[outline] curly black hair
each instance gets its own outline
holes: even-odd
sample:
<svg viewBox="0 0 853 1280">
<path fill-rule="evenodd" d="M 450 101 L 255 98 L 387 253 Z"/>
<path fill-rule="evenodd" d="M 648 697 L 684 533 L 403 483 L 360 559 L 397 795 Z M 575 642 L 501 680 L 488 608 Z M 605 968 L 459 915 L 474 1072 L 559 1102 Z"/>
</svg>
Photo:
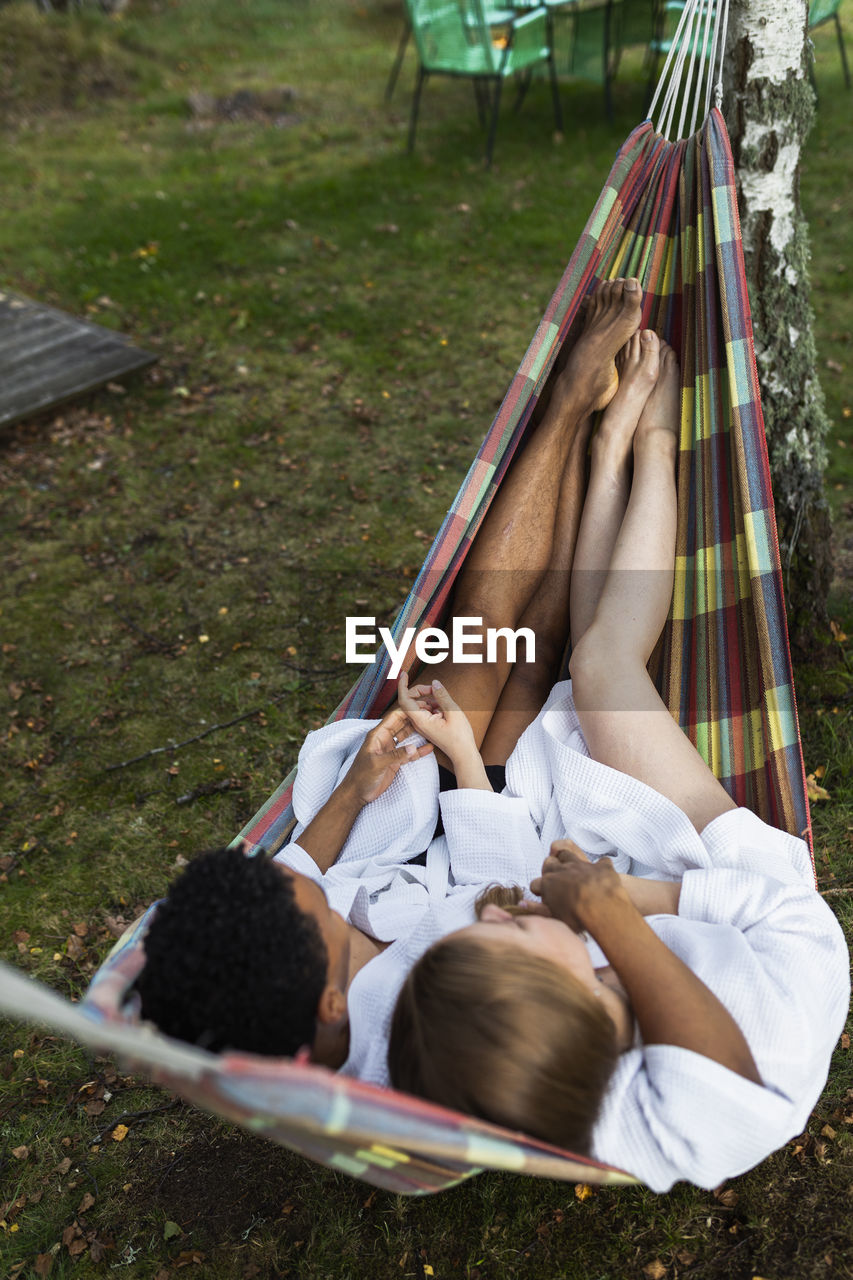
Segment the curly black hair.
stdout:
<svg viewBox="0 0 853 1280">
<path fill-rule="evenodd" d="M 316 921 L 298 909 L 291 881 L 261 853 L 249 858 L 239 849 L 221 848 L 197 856 L 171 885 L 166 900 L 160 904 L 144 940 L 146 962 L 135 984 L 142 1001 L 142 1016 L 155 1023 L 162 1032 L 213 1051 L 229 1049 L 275 1056 L 290 1056 L 314 1040 L 317 1005 L 328 973 L 328 952 Z"/>
</svg>

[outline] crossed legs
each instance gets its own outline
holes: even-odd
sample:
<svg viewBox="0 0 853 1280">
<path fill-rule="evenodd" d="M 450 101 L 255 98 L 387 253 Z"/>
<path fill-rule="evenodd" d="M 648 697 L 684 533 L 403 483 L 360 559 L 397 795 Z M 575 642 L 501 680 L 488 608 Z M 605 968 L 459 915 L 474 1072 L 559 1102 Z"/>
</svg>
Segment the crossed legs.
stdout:
<svg viewBox="0 0 853 1280">
<path fill-rule="evenodd" d="M 423 671 L 418 679 L 439 678 L 470 719 L 477 743 L 489 763 L 503 763 L 525 725 L 536 715 L 553 682 L 567 634 L 569 601 L 567 587 L 583 502 L 584 464 L 593 412 L 609 404 L 618 388 L 616 355 L 639 326 L 642 295 L 637 281 L 616 280 L 602 284 L 588 300 L 585 328 L 555 383 L 546 412 L 498 491 L 457 582 L 452 611 L 455 617 L 481 617 L 485 629 L 531 627 L 537 636 L 537 663 L 512 665 L 500 645 L 497 662 L 462 665 L 448 659 Z"/>
</svg>

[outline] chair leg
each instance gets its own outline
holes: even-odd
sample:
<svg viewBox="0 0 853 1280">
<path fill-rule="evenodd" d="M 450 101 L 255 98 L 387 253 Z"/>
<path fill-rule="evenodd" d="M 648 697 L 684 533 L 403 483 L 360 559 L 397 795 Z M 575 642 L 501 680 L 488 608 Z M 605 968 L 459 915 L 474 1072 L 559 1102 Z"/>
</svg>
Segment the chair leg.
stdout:
<svg viewBox="0 0 853 1280">
<path fill-rule="evenodd" d="M 407 150 L 411 154 L 414 148 L 417 123 L 421 94 L 424 82 L 428 74 L 421 63 L 418 68 L 418 72 L 413 97 Z"/>
<path fill-rule="evenodd" d="M 561 101 L 559 93 L 555 59 L 554 22 L 554 15 L 550 9 L 547 12 L 547 23 L 546 30 L 548 42 L 548 55 L 547 60 L 551 87 L 556 129 L 558 133 L 563 133 L 563 121 Z"/>
<path fill-rule="evenodd" d="M 397 50 L 386 87 L 384 96 L 386 104 L 390 102 L 396 85 L 411 32 L 411 26 L 406 18 L 401 34 Z"/>
<path fill-rule="evenodd" d="M 551 86 L 555 120 L 556 132 L 563 133 L 563 119 L 561 101 L 559 91 L 553 47 L 552 42 L 549 49 L 548 59 L 549 75 Z"/>
<path fill-rule="evenodd" d="M 518 85 L 516 97 L 513 106 L 513 111 L 517 113 L 521 107 L 531 84 L 532 80 L 532 68 L 528 68 L 525 72 L 521 73 L 518 80 Z"/>
<path fill-rule="evenodd" d="M 503 77 L 497 78 L 494 94 L 490 127 L 487 145 L 486 164 L 487 169 L 491 169 L 493 151 L 498 119 L 503 83 Z"/>
<path fill-rule="evenodd" d="M 842 64 L 846 87 L 849 91 L 851 87 L 851 79 L 839 16 L 837 11 L 834 16 Z"/>
<path fill-rule="evenodd" d="M 612 0 L 608 0 L 605 10 L 603 61 L 603 85 L 606 117 L 609 124 L 613 124 L 612 85 L 610 50 L 612 35 L 613 11 Z"/>
<path fill-rule="evenodd" d="M 485 128 L 487 124 L 487 117 L 486 108 L 488 104 L 488 98 L 484 94 L 484 86 L 475 76 L 472 81 L 477 107 L 478 119 L 481 129 Z"/>
</svg>

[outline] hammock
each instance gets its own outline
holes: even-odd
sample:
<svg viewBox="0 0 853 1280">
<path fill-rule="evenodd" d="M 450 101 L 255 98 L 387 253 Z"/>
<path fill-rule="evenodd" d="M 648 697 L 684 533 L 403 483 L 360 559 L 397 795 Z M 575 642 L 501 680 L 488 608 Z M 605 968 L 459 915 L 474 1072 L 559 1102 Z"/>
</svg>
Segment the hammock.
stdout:
<svg viewBox="0 0 853 1280">
<path fill-rule="evenodd" d="M 722 117 L 715 106 L 697 135 L 670 143 L 646 121 L 623 144 L 587 226 L 495 419 L 394 625 L 395 640 L 406 626 L 441 625 L 454 577 L 525 434 L 535 423 L 535 409 L 584 298 L 600 279 L 636 274 L 644 290 L 643 325 L 657 329 L 680 355 L 686 406 L 678 470 L 679 517 L 674 602 L 659 653 L 657 683 L 672 712 L 734 799 L 776 826 L 809 839 L 809 819 L 783 607 L 782 584 L 729 142 Z M 394 1192 L 427 1192 L 449 1187 L 484 1169 L 508 1170 L 569 1181 L 612 1183 L 635 1181 L 629 1175 L 548 1145 L 404 1095 L 355 1082 L 308 1063 L 235 1054 L 212 1055 L 132 1024 L 123 1000 L 144 959 L 141 939 L 155 904 L 97 972 L 82 1006 L 74 1006 L 11 970 L 0 971 L 0 1007 L 17 1017 L 38 1021 L 121 1059 L 189 1101 L 332 1167 Z M 280 849 L 292 825 L 291 774 L 239 836 L 252 848 Z M 331 718 L 378 716 L 393 696 L 386 660 L 365 672 Z"/>
</svg>

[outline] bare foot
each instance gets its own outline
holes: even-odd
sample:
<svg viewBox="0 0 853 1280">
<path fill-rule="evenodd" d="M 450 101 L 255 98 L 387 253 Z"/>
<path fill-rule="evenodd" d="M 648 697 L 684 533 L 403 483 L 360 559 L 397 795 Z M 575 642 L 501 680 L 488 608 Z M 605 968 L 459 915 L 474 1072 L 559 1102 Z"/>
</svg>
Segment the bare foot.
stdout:
<svg viewBox="0 0 853 1280">
<path fill-rule="evenodd" d="M 605 408 L 614 397 L 620 381 L 614 358 L 640 326 L 642 292 L 636 279 L 620 279 L 601 282 L 596 291 L 587 298 L 585 328 L 570 355 L 556 389 L 558 394 L 575 399 L 586 413 Z"/>
<path fill-rule="evenodd" d="M 679 447 L 681 424 L 681 381 L 679 364 L 674 350 L 666 343 L 661 340 L 659 360 L 660 367 L 657 381 L 642 410 L 634 439 L 634 447 L 657 443 L 671 450 L 674 457 Z"/>
<path fill-rule="evenodd" d="M 659 372 L 660 339 L 652 329 L 635 332 L 616 356 L 615 363 L 618 374 L 618 388 L 604 411 L 597 435 L 599 446 L 628 457 L 630 453 L 634 434 L 643 409 L 658 380 Z"/>
</svg>

